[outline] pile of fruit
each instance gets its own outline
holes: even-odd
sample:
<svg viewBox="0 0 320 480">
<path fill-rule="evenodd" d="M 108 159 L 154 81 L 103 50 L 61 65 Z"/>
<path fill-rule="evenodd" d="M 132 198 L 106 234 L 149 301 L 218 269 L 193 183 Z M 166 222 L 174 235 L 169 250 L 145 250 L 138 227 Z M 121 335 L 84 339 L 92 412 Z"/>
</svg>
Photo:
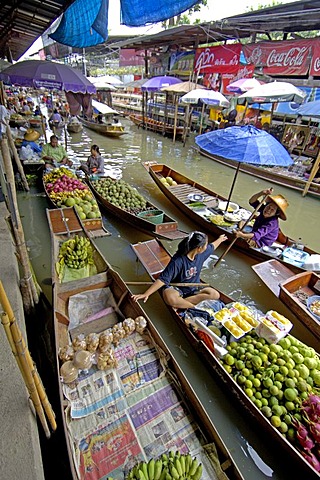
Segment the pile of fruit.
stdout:
<svg viewBox="0 0 320 480">
<path fill-rule="evenodd" d="M 228 352 L 221 361 L 224 367 L 231 375 L 265 417 L 269 419 L 272 425 L 276 428 L 290 441 L 296 443 L 297 435 L 294 426 L 294 421 L 301 421 L 302 417 L 301 404 L 308 398 L 310 394 L 315 393 L 320 385 L 320 358 L 313 348 L 307 346 L 291 335 L 287 335 L 276 344 L 270 344 L 254 332 L 244 336 L 237 342 L 231 342 L 227 347 Z"/>
<path fill-rule="evenodd" d="M 178 480 L 178 479 L 193 480 L 200 480 L 202 475 L 202 463 L 201 465 L 195 457 L 193 460 L 190 454 L 184 455 L 177 451 L 176 453 L 170 452 L 168 454 L 162 454 L 157 460 L 153 459 L 149 460 L 149 462 L 141 462 L 134 467 L 126 476 L 126 480 L 169 480 L 173 479 Z"/>
<path fill-rule="evenodd" d="M 162 183 L 167 187 L 173 186 L 177 185 L 177 182 L 173 180 L 170 176 L 166 176 L 168 177 L 163 177 L 160 179 L 161 183 Z"/>
<path fill-rule="evenodd" d="M 78 269 L 94 264 L 93 253 L 93 248 L 91 244 L 89 239 L 81 236 L 75 235 L 74 238 L 64 241 L 59 250 L 59 259 L 56 266 L 59 275 L 62 266 L 66 264 L 69 268 Z"/>
<path fill-rule="evenodd" d="M 60 167 L 51 171 L 44 176 L 44 184 L 49 197 L 58 207 L 75 207 L 81 220 L 90 219 L 101 218 L 101 215 L 98 204 L 87 186 L 81 181 L 68 169 L 64 167 Z"/>
<path fill-rule="evenodd" d="M 115 180 L 109 177 L 91 181 L 92 184 L 97 193 L 103 198 L 114 205 L 136 215 L 136 214 L 147 209 L 147 201 L 136 189 L 132 187 L 123 180 Z"/>
</svg>

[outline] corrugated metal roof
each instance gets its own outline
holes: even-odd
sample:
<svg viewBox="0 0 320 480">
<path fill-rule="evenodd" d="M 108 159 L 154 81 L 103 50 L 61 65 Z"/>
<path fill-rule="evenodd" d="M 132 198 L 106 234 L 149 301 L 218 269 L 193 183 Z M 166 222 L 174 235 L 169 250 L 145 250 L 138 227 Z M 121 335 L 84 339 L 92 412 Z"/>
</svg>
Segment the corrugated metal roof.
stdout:
<svg viewBox="0 0 320 480">
<path fill-rule="evenodd" d="M 29 48 L 33 43 L 63 12 L 74 0 L 9 0 L 1 2 L 0 17 L 0 58 L 6 58 L 9 60 L 18 60 Z"/>
</svg>

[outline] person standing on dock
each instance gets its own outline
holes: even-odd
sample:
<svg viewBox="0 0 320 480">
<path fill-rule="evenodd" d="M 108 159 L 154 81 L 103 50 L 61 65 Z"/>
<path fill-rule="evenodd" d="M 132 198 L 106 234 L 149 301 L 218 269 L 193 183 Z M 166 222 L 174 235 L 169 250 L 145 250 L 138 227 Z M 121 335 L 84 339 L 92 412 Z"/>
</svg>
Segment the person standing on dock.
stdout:
<svg viewBox="0 0 320 480">
<path fill-rule="evenodd" d="M 205 261 L 221 243 L 227 240 L 227 236 L 223 234 L 218 237 L 214 242 L 208 244 L 208 236 L 201 232 L 196 231 L 191 233 L 179 243 L 177 252 L 174 254 L 166 268 L 161 273 L 158 279 L 143 293 L 131 296 L 136 301 L 141 300 L 145 303 L 151 295 L 160 289 L 164 300 L 167 304 L 175 308 L 183 309 L 192 308 L 203 300 L 218 300 L 220 295 L 218 291 L 211 287 L 201 287 L 200 272 Z M 182 285 L 180 286 L 169 285 L 174 282 Z"/>
</svg>

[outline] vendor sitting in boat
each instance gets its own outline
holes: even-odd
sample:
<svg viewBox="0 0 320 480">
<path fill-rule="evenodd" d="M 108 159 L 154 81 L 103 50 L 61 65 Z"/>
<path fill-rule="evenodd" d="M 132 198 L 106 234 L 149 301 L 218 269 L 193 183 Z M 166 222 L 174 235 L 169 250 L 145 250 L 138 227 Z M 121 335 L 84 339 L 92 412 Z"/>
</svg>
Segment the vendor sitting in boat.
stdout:
<svg viewBox="0 0 320 480">
<path fill-rule="evenodd" d="M 96 122 L 100 124 L 101 124 L 105 123 L 103 121 L 103 115 L 100 113 L 99 113 L 96 118 Z"/>
<path fill-rule="evenodd" d="M 218 291 L 209 286 L 201 287 L 200 278 L 201 269 L 204 263 L 221 243 L 227 240 L 227 236 L 222 234 L 213 242 L 209 244 L 207 235 L 201 232 L 196 231 L 191 233 L 179 243 L 178 249 L 166 267 L 155 282 L 143 293 L 134 295 L 132 297 L 134 301 L 142 300 L 146 302 L 150 295 L 161 289 L 164 301 L 169 305 L 175 308 L 184 309 L 191 308 L 204 300 L 218 300 L 220 295 Z M 177 285 L 170 285 L 173 283 Z"/>
<path fill-rule="evenodd" d="M 33 152 L 39 154 L 42 152 L 42 146 L 35 142 L 40 138 L 40 133 L 35 130 L 31 129 L 29 129 L 24 133 L 24 138 L 21 144 L 21 147 L 26 147 L 29 145 Z"/>
<path fill-rule="evenodd" d="M 50 137 L 50 143 L 44 144 L 42 151 L 42 158 L 45 162 L 45 168 L 53 168 L 58 167 L 63 165 L 72 166 L 73 162 L 68 159 L 67 153 L 63 146 L 58 144 L 58 138 L 55 134 Z"/>
<path fill-rule="evenodd" d="M 259 214 L 254 223 L 251 232 L 248 233 L 241 231 L 244 223 L 242 222 L 239 223 L 239 230 L 234 231 L 236 238 L 241 238 L 247 241 L 251 248 L 258 248 L 272 245 L 277 239 L 279 235 L 279 218 L 286 221 L 286 216 L 285 212 L 289 204 L 283 195 L 271 195 L 273 191 L 273 187 L 259 192 L 255 194 L 250 198 L 249 202 L 252 207 L 257 208 L 260 202 L 259 201 L 260 197 L 267 195 L 266 204 L 262 204 L 258 211 Z"/>
<path fill-rule="evenodd" d="M 94 174 L 103 174 L 104 172 L 104 160 L 100 153 L 99 146 L 95 144 L 91 146 L 91 153 L 86 162 L 80 165 L 79 170 L 81 170 L 87 174 L 89 175 Z"/>
<path fill-rule="evenodd" d="M 54 112 L 50 118 L 49 121 L 51 123 L 55 126 L 58 126 L 62 121 L 62 117 L 56 108 L 54 111 Z"/>
</svg>

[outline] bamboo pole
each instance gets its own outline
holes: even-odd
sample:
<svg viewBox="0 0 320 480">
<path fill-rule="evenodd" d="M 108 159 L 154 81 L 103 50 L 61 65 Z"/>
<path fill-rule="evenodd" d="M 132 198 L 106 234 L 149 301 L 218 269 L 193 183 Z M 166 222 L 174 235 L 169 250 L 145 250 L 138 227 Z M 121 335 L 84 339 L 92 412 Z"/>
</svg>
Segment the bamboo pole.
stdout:
<svg viewBox="0 0 320 480">
<path fill-rule="evenodd" d="M 14 176 L 11 159 L 7 138 L 2 138 L 0 142 L 5 172 L 6 172 L 6 178 L 8 194 L 10 193 L 9 198 L 8 208 L 10 212 L 11 218 L 15 220 L 13 224 L 13 230 L 15 241 L 23 271 L 24 276 L 22 281 L 22 285 L 25 289 L 27 293 L 27 298 L 25 298 L 24 305 L 27 310 L 34 306 L 39 300 L 38 289 L 35 285 L 30 267 L 29 257 L 27 249 L 18 207 L 17 202 Z"/>
<path fill-rule="evenodd" d="M 41 415 L 42 406 L 54 431 L 57 427 L 55 419 L 55 415 L 50 404 L 41 380 L 21 332 L 16 320 L 11 306 L 1 281 L 0 282 L 0 300 L 2 307 L 5 312 L 1 315 L 4 328 L 12 351 L 15 357 L 29 393 L 42 424 Z M 46 430 L 47 422 L 45 422 L 44 428 L 47 438 L 49 438 Z M 41 409 L 38 406 L 37 396 L 38 396 L 41 403 Z M 31 394 L 35 387 L 37 395 Z M 32 377 L 33 382 L 30 383 L 30 372 Z M 29 386 L 32 388 L 30 392 Z"/>
<path fill-rule="evenodd" d="M 270 194 L 266 194 L 258 205 L 247 220 L 245 222 L 240 230 L 241 232 L 253 218 L 256 212 L 257 212 L 264 202 L 269 195 Z M 235 242 L 236 242 L 237 238 L 238 237 L 235 237 L 226 249 L 222 255 L 221 255 L 213 266 L 214 267 L 216 267 L 226 255 L 232 247 Z"/>
<path fill-rule="evenodd" d="M 23 167 L 15 146 L 11 131 L 9 124 L 6 129 L 6 133 L 8 138 L 10 147 L 14 157 L 17 167 L 23 183 L 25 190 L 29 192 L 30 188 L 27 181 Z"/>
<path fill-rule="evenodd" d="M 174 126 L 173 139 L 173 143 L 175 143 L 177 129 L 177 125 L 178 109 L 178 96 L 175 96 L 175 104 L 174 121 Z"/>
<path fill-rule="evenodd" d="M 206 283 L 171 283 L 168 285 L 172 286 L 183 287 L 200 287 L 210 286 L 210 284 Z M 127 281 L 129 282 L 124 282 L 128 285 L 153 285 L 154 282 L 149 282 L 131 281 Z"/>
<path fill-rule="evenodd" d="M 319 152 L 317 157 L 310 173 L 310 175 L 307 181 L 302 194 L 303 197 L 308 193 L 310 186 L 318 170 L 320 162 L 320 154 Z"/>
<path fill-rule="evenodd" d="M 202 132 L 203 125 L 203 121 L 205 106 L 205 104 L 204 101 L 202 107 L 201 111 L 200 122 L 199 134 L 203 133 Z"/>
</svg>

